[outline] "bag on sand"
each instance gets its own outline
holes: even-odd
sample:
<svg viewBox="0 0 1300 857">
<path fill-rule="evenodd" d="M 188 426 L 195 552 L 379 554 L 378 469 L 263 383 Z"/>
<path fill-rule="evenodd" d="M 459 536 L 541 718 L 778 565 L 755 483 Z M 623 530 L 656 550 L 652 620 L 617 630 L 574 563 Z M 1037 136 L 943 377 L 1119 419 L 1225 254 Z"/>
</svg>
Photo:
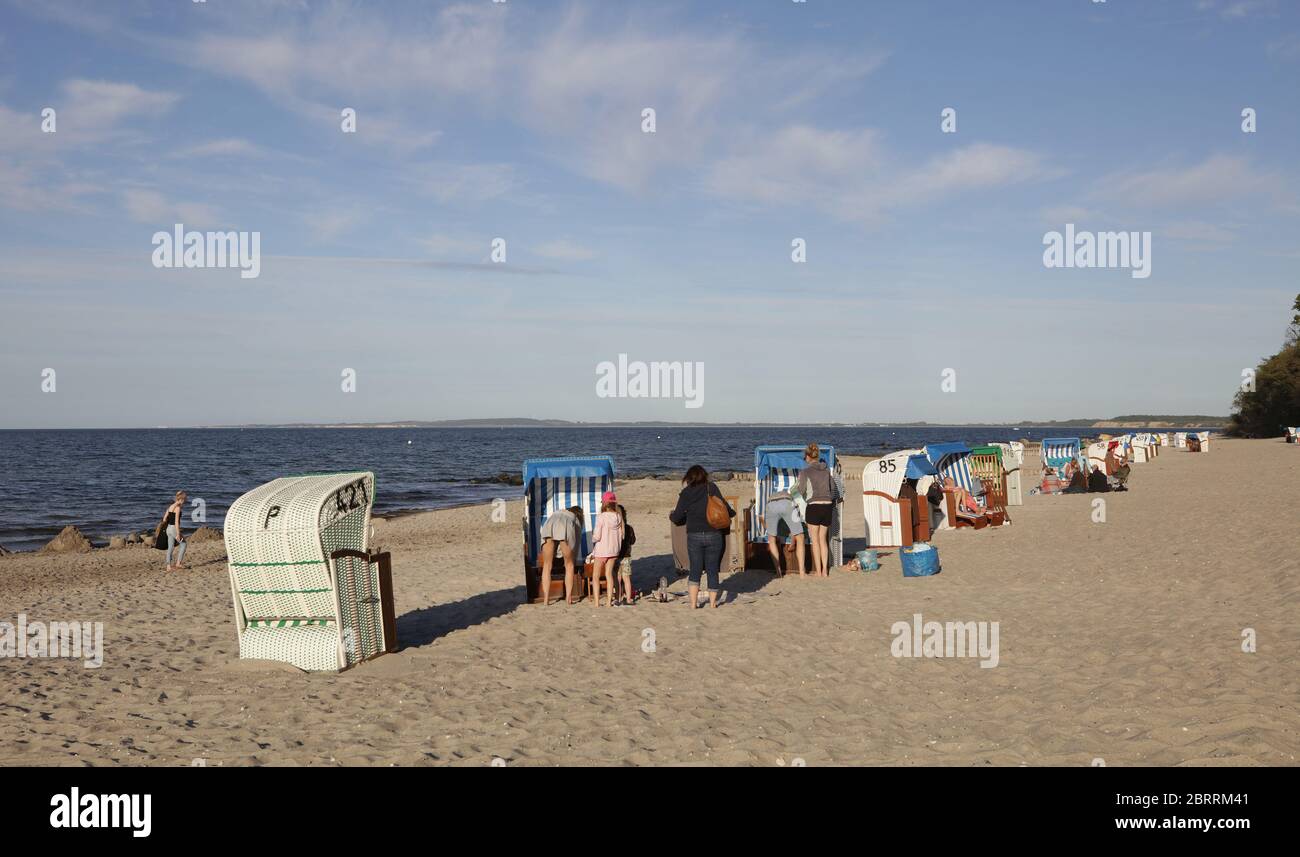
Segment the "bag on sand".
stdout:
<svg viewBox="0 0 1300 857">
<path fill-rule="evenodd" d="M 712 492 L 712 485 L 706 486 L 707 498 L 706 518 L 709 525 L 715 529 L 721 530 L 730 529 L 731 519 L 726 503 L 719 496 L 715 496 Z"/>
</svg>

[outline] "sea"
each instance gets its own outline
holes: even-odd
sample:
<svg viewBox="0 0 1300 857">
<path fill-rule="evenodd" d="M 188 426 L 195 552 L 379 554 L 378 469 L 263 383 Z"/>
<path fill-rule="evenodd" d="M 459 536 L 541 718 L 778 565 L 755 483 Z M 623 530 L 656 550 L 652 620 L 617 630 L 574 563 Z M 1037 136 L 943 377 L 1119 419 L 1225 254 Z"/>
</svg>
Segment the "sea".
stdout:
<svg viewBox="0 0 1300 857">
<path fill-rule="evenodd" d="M 242 493 L 279 476 L 343 470 L 370 470 L 376 474 L 376 514 L 451 507 L 519 496 L 524 458 L 595 454 L 612 455 L 618 479 L 654 475 L 677 477 L 697 462 L 710 471 L 751 471 L 755 446 L 767 444 L 830 444 L 841 454 L 868 455 L 950 441 L 1039 440 L 1045 436 L 1088 436 L 1097 430 L 1083 427 L 1017 428 L 1006 427 L 763 426 L 696 427 L 356 428 L 245 428 L 102 430 L 0 430 L 0 545 L 14 552 L 40 548 L 68 524 L 75 525 L 98 546 L 111 536 L 153 529 L 177 490 L 186 490 L 192 500 L 185 530 L 204 525 L 221 528 L 226 509 Z M 201 499 L 204 521 L 194 521 L 193 499 Z"/>
</svg>

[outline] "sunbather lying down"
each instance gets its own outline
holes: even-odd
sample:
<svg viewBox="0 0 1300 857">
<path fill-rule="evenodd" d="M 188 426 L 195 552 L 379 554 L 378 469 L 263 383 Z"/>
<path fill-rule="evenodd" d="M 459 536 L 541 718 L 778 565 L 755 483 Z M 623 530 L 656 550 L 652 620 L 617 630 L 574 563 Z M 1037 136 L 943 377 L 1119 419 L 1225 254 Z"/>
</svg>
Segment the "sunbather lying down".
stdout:
<svg viewBox="0 0 1300 857">
<path fill-rule="evenodd" d="M 974 497 L 962 487 L 956 485 L 954 480 L 947 476 L 944 480 L 944 490 L 955 494 L 955 506 L 958 516 L 970 519 L 984 517 L 987 513 L 986 509 L 978 503 Z"/>
</svg>

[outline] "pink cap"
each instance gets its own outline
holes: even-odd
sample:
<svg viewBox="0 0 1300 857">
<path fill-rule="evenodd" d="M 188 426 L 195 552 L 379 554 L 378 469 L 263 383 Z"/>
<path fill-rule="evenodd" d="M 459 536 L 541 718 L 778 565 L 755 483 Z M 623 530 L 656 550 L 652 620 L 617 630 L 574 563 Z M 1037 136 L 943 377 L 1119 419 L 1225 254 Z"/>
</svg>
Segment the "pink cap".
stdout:
<svg viewBox="0 0 1300 857">
<path fill-rule="evenodd" d="M 602 496 L 602 503 L 617 502 L 617 498 L 614 492 L 610 491 L 606 491 Z"/>
</svg>

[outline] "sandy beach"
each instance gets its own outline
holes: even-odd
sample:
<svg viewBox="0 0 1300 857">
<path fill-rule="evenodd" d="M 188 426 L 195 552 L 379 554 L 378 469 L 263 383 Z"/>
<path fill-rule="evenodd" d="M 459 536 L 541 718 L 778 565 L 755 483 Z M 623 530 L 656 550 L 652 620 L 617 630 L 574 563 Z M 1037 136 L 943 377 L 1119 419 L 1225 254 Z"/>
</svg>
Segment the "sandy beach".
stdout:
<svg viewBox="0 0 1300 857">
<path fill-rule="evenodd" d="M 1006 528 L 936 534 L 944 570 L 937 578 L 903 579 L 893 554 L 873 573 L 836 573 L 822 582 L 749 571 L 723 580 L 727 601 L 719 610 L 689 611 L 682 600 L 623 608 L 523 605 L 519 489 L 509 488 L 503 522 L 488 504 L 377 521 L 377 546 L 392 553 L 401 650 L 340 674 L 305 674 L 289 666 L 239 661 L 223 543 L 194 544 L 187 572 L 164 574 L 161 552 L 133 547 L 73 555 L 0 557 L 0 621 L 103 621 L 104 664 L 95 670 L 68 659 L 1 659 L 0 764 L 59 765 L 488 765 L 497 757 L 509 765 L 1084 765 L 1295 765 L 1299 754 L 1300 541 L 1295 486 L 1300 479 L 1300 451 L 1281 442 L 1216 439 L 1207 455 L 1166 449 L 1155 461 L 1134 466 L 1129 493 L 1105 495 L 1106 522 L 1093 522 L 1092 496 L 1029 496 Z M 638 480 L 618 484 L 638 537 L 633 559 L 639 589 L 665 574 L 678 594 L 686 584 L 672 572 L 668 515 L 680 486 L 673 480 Z M 891 654 L 891 626 L 919 614 L 926 620 L 1000 623 L 999 663 L 983 669 L 976 659 L 897 658 Z M 847 549 L 862 545 L 861 470 L 866 459 L 845 456 Z M 752 481 L 720 482 L 723 493 L 749 501 Z M 1242 651 L 1243 629 L 1254 629 L 1258 651 Z M 654 634 L 654 652 L 642 650 L 647 628 Z"/>
</svg>

